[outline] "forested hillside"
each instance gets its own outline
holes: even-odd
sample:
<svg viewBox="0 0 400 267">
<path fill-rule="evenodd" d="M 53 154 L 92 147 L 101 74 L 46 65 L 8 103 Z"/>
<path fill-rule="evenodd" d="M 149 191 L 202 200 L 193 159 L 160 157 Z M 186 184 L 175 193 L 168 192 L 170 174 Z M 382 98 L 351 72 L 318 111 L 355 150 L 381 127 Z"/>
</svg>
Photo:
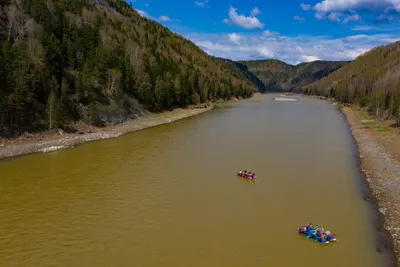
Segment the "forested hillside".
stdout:
<svg viewBox="0 0 400 267">
<path fill-rule="evenodd" d="M 241 61 L 237 62 L 247 66 L 248 70 L 256 75 L 262 82 L 268 91 L 290 91 L 295 90 L 303 86 L 311 83 L 324 77 L 348 63 L 344 61 L 317 61 L 306 63 L 302 63 L 295 66 L 278 60 L 268 59 L 270 60 L 261 60 Z"/>
<path fill-rule="evenodd" d="M 256 86 L 259 92 L 263 93 L 267 92 L 267 89 L 265 85 L 255 74 L 250 71 L 246 65 L 239 62 L 230 60 L 229 59 L 219 58 L 215 58 L 218 60 L 222 63 L 229 69 L 238 75 L 242 75 L 245 77 Z"/>
<path fill-rule="evenodd" d="M 313 94 L 333 98 L 344 103 L 348 103 L 355 104 L 361 107 L 366 107 L 378 117 L 389 118 L 397 118 L 398 124 L 400 123 L 400 41 L 389 45 L 377 47 L 368 52 L 330 75 L 298 91 L 308 94 Z"/>
<path fill-rule="evenodd" d="M 113 0 L 2 0 L 0 7 L 0 136 L 10 136 L 47 127 L 63 127 L 72 121 L 83 120 L 93 123 L 108 122 L 118 122 L 138 116 L 143 108 L 153 111 L 160 111 L 216 99 L 225 99 L 235 96 L 248 97 L 256 90 L 255 86 L 242 75 L 222 65 L 220 61 L 209 56 L 189 41 L 173 33 L 156 22 L 142 17 L 124 1 Z"/>
</svg>

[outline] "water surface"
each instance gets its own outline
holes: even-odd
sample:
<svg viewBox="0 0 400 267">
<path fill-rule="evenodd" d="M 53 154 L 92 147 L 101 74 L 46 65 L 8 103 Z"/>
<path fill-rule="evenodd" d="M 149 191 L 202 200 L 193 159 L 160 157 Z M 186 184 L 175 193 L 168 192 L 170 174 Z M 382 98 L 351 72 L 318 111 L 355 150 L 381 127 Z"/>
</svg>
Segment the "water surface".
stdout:
<svg viewBox="0 0 400 267">
<path fill-rule="evenodd" d="M 368 209 L 359 192 L 360 175 L 356 165 L 355 147 L 344 119 L 334 106 L 323 101 L 301 98 L 301 102 L 275 102 L 272 95 L 263 95 L 227 108 L 213 111 L 188 119 L 142 131 L 116 139 L 95 142 L 73 149 L 0 161 L 0 261 L 2 266 L 209 266 L 310 266 L 382 267 L 387 263 L 383 255 L 376 252 L 375 236 Z M 308 222 L 322 225 L 338 235 L 338 242 L 327 245 L 316 244 L 297 235 L 296 228 Z M 235 175 L 238 169 L 254 170 L 260 178 L 255 181 L 242 180 Z"/>
</svg>

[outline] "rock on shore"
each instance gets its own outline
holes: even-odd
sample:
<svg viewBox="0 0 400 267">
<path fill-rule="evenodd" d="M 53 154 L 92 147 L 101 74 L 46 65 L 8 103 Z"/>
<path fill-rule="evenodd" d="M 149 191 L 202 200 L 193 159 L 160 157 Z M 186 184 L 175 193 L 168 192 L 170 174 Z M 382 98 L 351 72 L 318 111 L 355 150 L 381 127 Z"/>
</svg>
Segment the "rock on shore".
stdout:
<svg viewBox="0 0 400 267">
<path fill-rule="evenodd" d="M 399 139 L 396 135 L 388 132 L 389 138 L 384 138 L 384 133 L 378 132 L 374 129 L 364 127 L 362 120 L 355 113 L 350 107 L 345 107 L 341 110 L 345 115 L 354 137 L 357 143 L 360 157 L 360 167 L 365 174 L 369 186 L 377 200 L 378 207 L 383 216 L 383 227 L 389 232 L 393 242 L 393 248 L 391 248 L 390 240 L 387 240 L 386 244 L 381 244 L 388 250 L 393 249 L 397 258 L 397 266 L 400 266 L 400 163 L 394 152 L 395 146 L 393 146 L 394 139 Z M 370 196 L 364 199 L 369 200 Z M 388 142 L 393 145 L 388 146 Z"/>
</svg>

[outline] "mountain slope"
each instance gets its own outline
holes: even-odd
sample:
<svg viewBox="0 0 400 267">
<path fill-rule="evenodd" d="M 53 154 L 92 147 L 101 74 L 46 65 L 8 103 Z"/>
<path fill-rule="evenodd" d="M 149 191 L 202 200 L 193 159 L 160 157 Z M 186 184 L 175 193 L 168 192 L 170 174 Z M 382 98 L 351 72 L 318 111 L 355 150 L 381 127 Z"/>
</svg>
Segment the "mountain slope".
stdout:
<svg viewBox="0 0 400 267">
<path fill-rule="evenodd" d="M 259 92 L 266 92 L 266 87 L 262 81 L 253 73 L 249 70 L 247 66 L 239 62 L 230 60 L 229 59 L 219 58 L 215 58 L 219 61 L 229 69 L 237 75 L 242 75 L 256 86 Z"/>
<path fill-rule="evenodd" d="M 346 103 L 353 103 L 362 107 L 366 107 L 380 117 L 389 118 L 393 117 L 398 119 L 398 124 L 400 121 L 400 41 L 386 46 L 380 46 L 375 48 L 343 67 L 320 80 L 299 90 L 301 92 L 308 94 L 313 94 L 336 98 L 339 101 Z"/>
<path fill-rule="evenodd" d="M 215 99 L 225 99 L 235 96 L 249 97 L 256 90 L 255 86 L 242 75 L 231 70 L 217 60 L 209 56 L 191 42 L 173 33 L 156 22 L 142 17 L 124 1 L 116 0 L 7 0 L 0 3 L 0 136 L 19 134 L 24 131 L 41 129 L 45 126 L 56 127 L 67 125 L 69 121 L 84 120 L 94 123 L 105 122 L 120 122 L 128 118 L 133 118 L 140 114 L 143 108 L 153 111 L 158 111 L 195 104 Z"/>
<path fill-rule="evenodd" d="M 341 61 L 336 62 L 332 61 L 317 61 L 306 63 L 302 63 L 298 65 L 294 66 L 278 60 L 253 60 L 251 61 L 239 61 L 239 63 L 244 65 L 262 81 L 265 86 L 265 89 L 269 91 L 287 91 L 294 90 L 312 82 L 318 80 L 348 63 L 349 62 Z"/>
</svg>

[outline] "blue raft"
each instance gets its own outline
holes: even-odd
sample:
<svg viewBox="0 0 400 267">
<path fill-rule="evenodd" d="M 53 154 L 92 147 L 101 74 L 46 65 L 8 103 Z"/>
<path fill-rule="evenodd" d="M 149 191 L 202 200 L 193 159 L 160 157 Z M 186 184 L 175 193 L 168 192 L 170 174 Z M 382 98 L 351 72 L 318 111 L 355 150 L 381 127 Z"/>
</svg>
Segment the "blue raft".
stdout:
<svg viewBox="0 0 400 267">
<path fill-rule="evenodd" d="M 336 241 L 336 234 L 324 234 L 319 231 L 318 226 L 313 227 L 311 228 L 308 226 L 298 227 L 298 233 L 301 234 L 305 235 L 308 240 L 310 238 L 314 240 L 314 242 L 318 242 L 322 244 L 327 244 L 330 242 Z"/>
</svg>

